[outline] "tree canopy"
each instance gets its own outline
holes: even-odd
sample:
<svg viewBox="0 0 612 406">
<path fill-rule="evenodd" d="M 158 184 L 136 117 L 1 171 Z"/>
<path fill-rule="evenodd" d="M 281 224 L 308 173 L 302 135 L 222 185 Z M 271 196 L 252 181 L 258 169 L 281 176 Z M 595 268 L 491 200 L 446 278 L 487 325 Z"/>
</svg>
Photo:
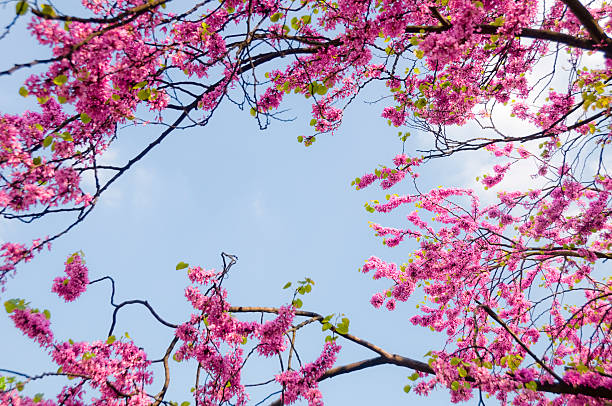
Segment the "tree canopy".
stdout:
<svg viewBox="0 0 612 406">
<path fill-rule="evenodd" d="M 360 270 L 388 282 L 388 288 L 371 296 L 372 306 L 405 313 L 414 329 L 426 327 L 445 336 L 446 346 L 431 350 L 423 360 L 393 353 L 349 332 L 349 316 L 304 311 L 302 298 L 315 284 L 309 277 L 298 282 L 291 303 L 276 307 L 233 305 L 223 284 L 237 256 L 223 253 L 220 271 L 180 262 L 175 267 L 187 273 L 191 283 L 184 292 L 194 311 L 180 325 L 166 321 L 146 300 L 110 301 L 115 310 L 108 336 L 94 342 L 62 341 L 54 337 L 48 311 L 36 309 L 24 298 L 5 299 L 5 308 L 17 328 L 46 351 L 60 370 L 19 380 L 15 370 L 0 378 L 0 400 L 6 404 L 110 404 L 149 405 L 171 404 L 166 395 L 170 382 L 169 361 L 196 360 L 194 402 L 201 405 L 247 404 L 249 396 L 240 374 L 250 357 L 277 357 L 282 367 L 268 382 L 281 387 L 276 404 L 290 404 L 302 399 L 315 406 L 323 403 L 318 381 L 387 363 L 413 370 L 405 389 L 425 396 L 436 388 L 447 388 L 455 402 L 490 396 L 511 404 L 609 404 L 612 400 L 612 280 L 609 273 L 612 245 L 610 154 L 610 76 L 612 67 L 611 8 L 606 2 L 498 0 L 415 0 L 335 1 L 228 0 L 181 3 L 168 0 L 83 0 L 81 8 L 22 0 L 3 2 L 14 7 L 14 16 L 0 36 L 5 42 L 23 19 L 31 35 L 51 52 L 32 61 L 11 61 L 0 73 L 0 77 L 32 70 L 18 92 L 35 106 L 30 112 L 0 115 L 0 212 L 4 220 L 33 223 L 43 218 L 72 215 L 62 226 L 29 243 L 9 241 L 2 245 L 0 276 L 4 296 L 10 293 L 10 277 L 42 250 L 84 221 L 115 182 L 173 133 L 207 125 L 217 111 L 231 105 L 251 114 L 261 129 L 285 119 L 283 112 L 293 96 L 311 101 L 310 133 L 296 137 L 306 148 L 340 128 L 345 110 L 361 93 L 376 91 L 382 117 L 398 129 L 403 151 L 393 151 L 387 164 L 367 169 L 351 183 L 358 190 L 379 186 L 382 198 L 364 204 L 369 213 L 403 212 L 406 220 L 395 226 L 370 222 L 370 227 L 387 247 L 417 244 L 401 263 L 371 256 Z M 116 314 L 128 304 L 143 305 L 158 322 L 175 330 L 163 359 L 164 377 L 153 377 L 150 355 L 128 337 L 114 337 Z M 418 180 L 431 162 L 453 156 L 496 162 L 486 175 L 474 174 L 479 186 L 497 191 L 495 201 L 483 201 L 476 190 L 450 185 L 423 191 Z M 65 274 L 50 282 L 52 291 L 67 301 L 75 301 L 91 284 L 113 280 L 110 276 L 91 280 L 81 252 L 66 258 Z M 157 133 L 121 167 L 100 163 L 115 141 L 129 134 L 130 124 L 151 126 Z M 295 336 L 311 323 L 319 323 L 326 337 L 318 359 L 296 362 Z M 21 394 L 30 381 L 58 375 L 67 379 L 54 398 Z M 335 365 L 342 344 L 371 349 L 377 356 L 345 365 Z M 505 179 L 518 178 L 517 189 L 500 191 L 497 185 Z M 415 312 L 402 303 L 413 297 L 423 298 Z M 522 123 L 523 132 L 507 131 L 506 120 Z M 262 314 L 259 323 L 242 317 L 248 313 Z M 94 176 L 94 188 L 83 187 L 85 176 Z M 536 169 L 527 174 L 521 169 L 526 162 Z M 465 125 L 474 130 L 467 136 L 458 129 Z"/>
</svg>

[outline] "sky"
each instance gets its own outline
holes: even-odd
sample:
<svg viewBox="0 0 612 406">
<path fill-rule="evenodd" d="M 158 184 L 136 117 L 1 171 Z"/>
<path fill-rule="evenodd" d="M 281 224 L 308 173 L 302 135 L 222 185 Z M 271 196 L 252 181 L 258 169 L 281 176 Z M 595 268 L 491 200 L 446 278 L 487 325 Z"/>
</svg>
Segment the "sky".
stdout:
<svg viewBox="0 0 612 406">
<path fill-rule="evenodd" d="M 393 262 L 404 260 L 414 247 L 407 243 L 387 249 L 368 227 L 368 220 L 398 226 L 408 211 L 387 215 L 370 214 L 363 209 L 364 201 L 383 198 L 387 192 L 374 187 L 359 192 L 349 185 L 352 179 L 375 169 L 380 164 L 391 165 L 391 159 L 403 149 L 396 130 L 379 116 L 386 102 L 370 103 L 382 94 L 382 89 L 366 90 L 347 110 L 342 128 L 331 135 L 322 136 L 308 149 L 295 140 L 300 135 L 310 135 L 310 105 L 299 99 L 288 99 L 286 116 L 293 121 L 273 123 L 263 132 L 249 113 L 227 103 L 217 111 L 207 126 L 174 133 L 110 187 L 86 221 L 54 243 L 51 251 L 38 254 L 31 263 L 21 265 L 1 299 L 26 298 L 36 307 L 50 309 L 52 326 L 57 338 L 80 340 L 106 340 L 112 313 L 107 282 L 93 285 L 75 302 L 67 304 L 50 291 L 53 278 L 62 275 L 64 260 L 75 251 L 83 250 L 92 280 L 110 274 L 117 283 L 116 301 L 146 298 L 163 318 L 175 323 L 188 319 L 190 310 L 182 293 L 188 282 L 185 272 L 174 270 L 179 261 L 219 270 L 222 252 L 234 254 L 239 259 L 225 283 L 231 305 L 258 306 L 280 306 L 291 301 L 291 291 L 281 289 L 286 282 L 311 277 L 317 285 L 304 299 L 303 309 L 325 314 L 344 313 L 350 320 L 350 332 L 389 351 L 422 361 L 429 350 L 442 348 L 445 337 L 409 323 L 418 300 L 400 303 L 394 312 L 371 307 L 369 298 L 389 285 L 357 271 L 372 254 Z M 411 370 L 390 366 L 381 366 L 327 380 L 320 385 L 326 405 L 416 404 L 435 405 L 450 403 L 447 390 L 441 388 L 425 399 L 402 391 Z M 54 369 L 45 353 L 15 329 L 7 314 L 0 314 L 0 367 L 32 374 Z M 142 307 L 133 306 L 121 311 L 115 332 L 118 336 L 126 332 L 155 359 L 161 357 L 174 332 L 158 324 Z M 431 163 L 421 170 L 420 186 L 425 190 L 439 186 L 473 186 L 474 178 L 488 169 L 487 160 L 479 161 L 460 156 Z M 103 159 L 108 164 L 123 164 L 162 130 L 158 126 L 125 127 Z M 47 54 L 33 43 L 20 20 L 11 36 L 0 42 L 3 58 L 0 68 Z M 30 225 L 0 222 L 0 241 L 24 242 L 57 231 L 68 219 L 52 218 Z M 0 79 L 0 112 L 17 113 L 33 106 L 16 94 L 25 77 L 22 73 Z M 195 373 L 193 365 L 172 364 L 174 380 L 168 397 L 179 402 L 188 400 Z M 305 363 L 317 358 L 326 335 L 314 324 L 296 341 L 300 356 Z M 278 361 L 261 361 L 245 367 L 243 383 L 264 382 L 278 372 Z M 336 366 L 376 355 L 339 338 L 343 347 Z M 62 380 L 52 379 L 27 386 L 26 393 L 58 391 Z M 409 154 L 419 146 L 422 135 L 414 131 L 405 148 Z M 279 388 L 252 390 L 254 405 Z M 393 188 L 392 193 L 407 193 L 412 190 L 406 181 Z M 474 128 L 452 130 L 462 135 Z M 11 3 L 0 13 L 13 12 Z"/>
</svg>

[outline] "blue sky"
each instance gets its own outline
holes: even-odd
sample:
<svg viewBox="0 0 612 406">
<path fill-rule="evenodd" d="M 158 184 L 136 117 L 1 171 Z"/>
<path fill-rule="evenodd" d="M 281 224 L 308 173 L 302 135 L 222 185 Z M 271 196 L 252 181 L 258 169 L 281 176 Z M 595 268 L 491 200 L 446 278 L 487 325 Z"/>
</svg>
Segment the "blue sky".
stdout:
<svg viewBox="0 0 612 406">
<path fill-rule="evenodd" d="M 299 99 L 290 99 L 284 105 L 294 122 L 274 122 L 268 130 L 260 131 L 248 111 L 241 111 L 229 103 L 219 109 L 208 126 L 174 133 L 112 186 L 83 224 L 53 244 L 52 251 L 38 254 L 32 262 L 21 266 L 1 298 L 21 297 L 31 301 L 33 306 L 50 309 L 56 338 L 79 340 L 105 339 L 111 318 L 108 284 L 95 284 L 76 302 L 67 304 L 50 292 L 52 279 L 62 274 L 64 260 L 75 251 L 84 250 L 91 280 L 109 274 L 117 281 L 117 301 L 136 298 L 148 300 L 164 318 L 177 323 L 189 317 L 189 308 L 182 294 L 187 282 L 184 272 L 174 270 L 178 261 L 219 269 L 222 250 L 240 258 L 226 283 L 232 305 L 280 306 L 290 301 L 290 292 L 281 286 L 309 275 L 317 284 L 304 301 L 304 309 L 324 313 L 345 313 L 351 320 L 350 332 L 392 352 L 421 360 L 428 350 L 442 347 L 444 337 L 408 323 L 417 301 L 400 304 L 394 312 L 373 309 L 368 299 L 388 285 L 356 271 L 371 254 L 387 259 L 401 261 L 413 248 L 408 243 L 389 250 L 368 228 L 368 220 L 398 226 L 405 212 L 382 216 L 366 213 L 363 202 L 383 197 L 387 192 L 374 188 L 356 192 L 350 185 L 351 180 L 386 163 L 403 148 L 395 130 L 379 116 L 385 103 L 367 104 L 381 95 L 382 89 L 367 90 L 346 112 L 343 127 L 332 136 L 321 136 L 310 149 L 296 142 L 296 136 L 310 134 L 310 105 Z M 402 392 L 412 371 L 391 366 L 384 366 L 334 378 L 320 385 L 327 404 L 447 404 L 450 398 L 444 389 L 427 398 Z M 0 367 L 33 374 L 54 369 L 38 346 L 22 337 L 5 314 L 0 317 L 1 342 Z M 160 357 L 174 332 L 156 323 L 143 308 L 133 307 L 121 311 L 116 333 L 127 332 L 155 358 Z M 472 182 L 480 163 L 459 157 L 425 166 L 420 184 L 424 190 L 440 185 L 463 186 Z M 122 164 L 161 130 L 158 126 L 126 127 L 106 155 L 106 163 Z M 3 241 L 25 242 L 60 229 L 66 220 L 53 218 L 34 225 L 1 222 L 0 237 Z M 27 102 L 16 94 L 24 78 L 23 74 L 0 79 L 0 111 L 17 113 L 28 107 Z M 38 52 L 19 25 L 12 41 L 0 42 L 0 50 L 6 55 L 2 67 L 13 61 L 25 61 Z M 303 361 L 316 359 L 325 336 L 315 324 L 296 341 Z M 188 400 L 195 369 L 173 365 L 177 377 L 169 395 L 171 400 Z M 267 380 L 279 371 L 277 362 L 265 361 L 246 367 L 244 382 L 253 383 Z M 341 340 L 343 348 L 337 365 L 375 356 L 371 353 Z M 62 380 L 30 385 L 27 391 L 53 393 Z M 253 405 L 276 389 L 253 391 Z M 408 154 L 417 147 L 419 135 L 415 131 L 406 146 Z M 405 194 L 411 190 L 408 182 L 397 185 L 392 192 Z"/>
</svg>

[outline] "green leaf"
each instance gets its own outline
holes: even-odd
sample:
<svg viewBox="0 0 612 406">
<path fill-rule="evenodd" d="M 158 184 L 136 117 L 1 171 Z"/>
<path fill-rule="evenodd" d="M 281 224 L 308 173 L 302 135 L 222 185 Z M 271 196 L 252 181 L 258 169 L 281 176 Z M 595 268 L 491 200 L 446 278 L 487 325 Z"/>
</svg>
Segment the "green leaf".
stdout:
<svg viewBox="0 0 612 406">
<path fill-rule="evenodd" d="M 283 287 L 283 289 L 285 289 L 289 288 L 292 284 L 291 282 L 287 282 Z"/>
<path fill-rule="evenodd" d="M 251 108 L 250 111 L 250 115 L 254 117 L 257 115 L 257 110 L 255 108 Z"/>
<path fill-rule="evenodd" d="M 498 26 L 499 26 L 503 25 L 505 18 L 502 16 L 498 16 L 491 25 Z"/>
<path fill-rule="evenodd" d="M 57 76 L 53 79 L 53 83 L 59 86 L 63 86 L 68 81 L 68 77 L 67 76 L 62 74 Z"/>
<path fill-rule="evenodd" d="M 409 393 L 411 390 L 411 385 L 405 385 L 403 389 L 405 393 Z"/>
<path fill-rule="evenodd" d="M 580 373 L 582 374 L 588 372 L 589 370 L 589 369 L 586 365 L 582 364 L 580 364 L 576 366 L 576 370 Z"/>
<path fill-rule="evenodd" d="M 35 403 L 39 403 L 43 398 L 43 393 L 36 393 L 33 399 L 34 404 Z"/>
<path fill-rule="evenodd" d="M 108 337 L 106 341 L 106 344 L 110 344 L 109 345 L 115 342 L 116 341 L 116 337 L 113 335 L 112 335 Z"/>
<path fill-rule="evenodd" d="M 116 101 L 120 100 L 120 98 L 121 96 L 117 94 L 114 94 L 111 96 L 112 100 Z"/>
<path fill-rule="evenodd" d="M 83 360 L 87 360 L 95 357 L 95 353 L 91 352 L 85 352 L 82 357 Z"/>
<path fill-rule="evenodd" d="M 42 160 L 41 161 L 41 157 L 37 157 L 33 158 L 33 164 L 36 166 L 40 165 Z"/>
<path fill-rule="evenodd" d="M 453 358 L 452 358 L 450 363 L 453 367 L 454 366 L 458 365 L 461 361 L 459 358 L 455 357 Z"/>
<path fill-rule="evenodd" d="M 415 372 L 407 378 L 411 380 L 412 381 L 416 381 L 420 376 L 418 372 Z"/>
<path fill-rule="evenodd" d="M 54 17 L 52 16 L 56 16 L 56 14 L 54 10 L 51 6 L 47 4 L 43 4 L 42 7 L 41 13 L 44 15 Z"/>
<path fill-rule="evenodd" d="M 181 406 L 189 406 L 190 404 L 190 402 L 189 401 L 185 401 L 181 403 Z"/>
<path fill-rule="evenodd" d="M 92 120 L 90 116 L 86 113 L 84 112 L 80 114 L 80 119 L 84 124 L 88 124 Z"/>
<path fill-rule="evenodd" d="M 17 306 L 14 301 L 15 300 L 10 300 L 4 302 L 5 309 L 7 313 L 12 313 L 17 307 Z"/>
<path fill-rule="evenodd" d="M 51 314 L 49 310 L 45 309 L 43 312 L 44 315 L 47 320 L 49 320 L 51 316 Z"/>
<path fill-rule="evenodd" d="M 23 87 L 20 87 L 19 91 L 19 95 L 21 95 L 23 97 L 27 97 L 29 93 L 27 89 L 26 88 L 22 86 Z"/>
<path fill-rule="evenodd" d="M 151 95 L 151 93 L 150 89 L 146 88 L 142 89 L 137 93 L 137 96 L 140 100 L 145 101 L 149 99 Z"/>
<path fill-rule="evenodd" d="M 270 16 L 270 21 L 276 23 L 274 22 L 278 22 L 283 15 L 281 14 L 283 13 L 276 13 Z"/>
<path fill-rule="evenodd" d="M 461 367 L 460 366 L 457 370 L 460 377 L 464 377 L 463 378 L 467 376 L 467 370 L 465 368 Z"/>
<path fill-rule="evenodd" d="M 179 262 L 176 266 L 176 270 L 181 270 L 186 268 L 190 265 L 186 263 L 181 261 L 182 262 Z"/>
<path fill-rule="evenodd" d="M 148 83 L 147 81 L 144 81 L 140 82 L 133 86 L 133 89 L 137 89 L 144 88 Z"/>
<path fill-rule="evenodd" d="M 347 318 L 343 318 L 341 323 L 336 326 L 336 332 L 339 334 L 347 334 L 349 330 L 349 322 Z"/>
<path fill-rule="evenodd" d="M 526 388 L 532 391 L 537 391 L 537 383 L 535 381 L 531 381 L 524 384 Z"/>
<path fill-rule="evenodd" d="M 294 307 L 298 308 L 298 309 L 302 307 L 303 303 L 301 299 L 297 298 L 299 299 L 295 299 L 292 303 Z"/>
<path fill-rule="evenodd" d="M 44 138 L 43 143 L 43 147 L 48 147 L 52 144 L 53 140 L 53 136 L 52 135 L 48 135 L 48 136 Z"/>
<path fill-rule="evenodd" d="M 303 136 L 298 136 L 297 139 L 298 143 L 302 143 L 304 138 Z"/>
<path fill-rule="evenodd" d="M 297 17 L 293 17 L 291 20 L 291 27 L 297 30 L 300 26 L 298 22 L 298 18 Z"/>
<path fill-rule="evenodd" d="M 16 14 L 19 15 L 23 15 L 27 13 L 29 7 L 27 2 L 28 1 L 22 0 L 18 2 L 16 6 Z"/>
<path fill-rule="evenodd" d="M 64 141 L 68 141 L 69 142 L 74 140 L 69 132 L 65 132 L 60 135 L 60 136 Z"/>
<path fill-rule="evenodd" d="M 322 327 L 322 331 L 325 331 L 331 328 L 333 324 L 326 322 L 324 323 L 323 323 Z"/>
<path fill-rule="evenodd" d="M 459 390 L 459 382 L 455 381 L 454 380 L 451 384 L 451 388 L 454 392 L 455 391 Z"/>
</svg>

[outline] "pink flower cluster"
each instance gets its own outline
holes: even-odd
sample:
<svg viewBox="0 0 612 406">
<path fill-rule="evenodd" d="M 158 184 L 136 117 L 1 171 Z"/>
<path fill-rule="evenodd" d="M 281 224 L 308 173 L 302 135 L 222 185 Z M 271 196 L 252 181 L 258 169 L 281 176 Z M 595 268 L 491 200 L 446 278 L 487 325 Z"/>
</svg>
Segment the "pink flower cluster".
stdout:
<svg viewBox="0 0 612 406">
<path fill-rule="evenodd" d="M 42 347 L 50 347 L 53 342 L 53 334 L 50 329 L 50 323 L 46 315 L 28 308 L 23 309 L 15 309 L 9 317 L 12 319 L 15 325 L 23 334 L 36 341 Z"/>
<path fill-rule="evenodd" d="M 430 363 L 437 376 L 417 385 L 417 392 L 426 394 L 437 383 L 450 388 L 453 402 L 471 399 L 474 381 L 464 381 L 467 375 L 476 380 L 479 389 L 507 402 L 511 393 L 513 404 L 536 404 L 545 400 L 543 393 L 533 390 L 533 380 L 553 383 L 557 379 L 547 371 L 531 368 L 525 348 L 543 342 L 549 344 L 541 361 L 570 384 L 611 388 L 612 379 L 605 375 L 612 371 L 610 336 L 596 327 L 612 322 L 609 284 L 598 281 L 595 264 L 609 257 L 612 244 L 612 219 L 609 215 L 612 195 L 610 177 L 597 175 L 589 187 L 576 180 L 570 167 L 562 164 L 552 173 L 557 175 L 556 183 L 535 191 L 499 192 L 496 205 L 482 206 L 472 190 L 441 188 L 409 195 L 387 195 L 387 202 L 370 204 L 372 211 L 385 213 L 413 203 L 417 209 L 406 216 L 410 227 L 398 228 L 371 223 L 376 235 L 386 238 L 382 242 L 391 248 L 409 238 L 417 246 L 404 263 L 392 263 L 371 256 L 362 268 L 363 272 L 374 272 L 373 279 L 386 279 L 392 283 L 389 288 L 372 296 L 370 302 L 376 309 L 385 305 L 390 310 L 422 291 L 425 300 L 417 305 L 418 313 L 410 318 L 412 324 L 447 333 L 447 350 L 435 353 Z M 484 183 L 492 187 L 511 169 L 511 163 L 494 165 L 495 176 L 486 178 Z M 488 147 L 497 157 L 512 159 L 513 146 L 507 144 L 500 148 L 494 144 Z M 556 401 L 580 404 L 595 402 L 592 398 L 570 395 L 559 395 Z M 358 183 L 360 189 L 379 179 L 383 190 L 382 175 L 365 174 Z M 523 148 L 518 148 L 519 160 L 533 157 Z M 545 312 L 550 318 L 532 317 Z M 502 322 L 492 319 L 491 312 Z M 545 167 L 555 167 L 545 161 Z M 572 301 L 565 299 L 571 293 Z"/>
<path fill-rule="evenodd" d="M 59 277 L 55 278 L 51 291 L 56 293 L 68 302 L 73 301 L 81 295 L 87 288 L 89 281 L 87 268 L 84 264 L 80 255 L 76 253 L 69 257 L 65 264 L 65 269 L 66 277 Z"/>
<path fill-rule="evenodd" d="M 202 293 L 199 287 L 194 285 L 188 286 L 185 291 L 185 296 L 197 312 L 192 315 L 189 321 L 180 325 L 176 331 L 176 335 L 182 342 L 174 357 L 179 361 L 195 359 L 210 379 L 196 389 L 195 396 L 204 404 L 215 405 L 230 401 L 238 405 L 246 404 L 248 396 L 241 381 L 241 370 L 245 361 L 242 347 L 250 340 L 255 340 L 257 353 L 266 357 L 277 355 L 286 349 L 286 340 L 285 335 L 292 325 L 295 312 L 294 306 L 284 306 L 279 308 L 277 317 L 273 320 L 262 323 L 240 321 L 229 313 L 230 307 L 227 301 L 227 292 L 220 285 L 220 274 L 212 270 L 204 271 L 198 267 L 187 270 L 192 283 L 206 287 L 206 293 Z M 290 385 L 292 396 L 302 396 L 313 401 L 321 397 L 313 382 L 334 363 L 338 345 L 326 346 L 320 359 L 302 369 L 298 383 L 293 384 L 277 379 L 281 383 Z M 311 385 L 310 390 L 305 392 L 305 384 Z"/>
<path fill-rule="evenodd" d="M 282 396 L 283 404 L 291 404 L 296 402 L 299 398 L 303 398 L 308 401 L 309 406 L 323 406 L 321 393 L 318 389 L 317 380 L 335 363 L 337 354 L 340 350 L 340 346 L 335 343 L 335 341 L 331 341 L 326 343 L 321 354 L 317 360 L 311 363 L 306 364 L 297 371 L 289 370 L 275 376 L 276 381 L 283 385 L 283 392 Z"/>
</svg>

